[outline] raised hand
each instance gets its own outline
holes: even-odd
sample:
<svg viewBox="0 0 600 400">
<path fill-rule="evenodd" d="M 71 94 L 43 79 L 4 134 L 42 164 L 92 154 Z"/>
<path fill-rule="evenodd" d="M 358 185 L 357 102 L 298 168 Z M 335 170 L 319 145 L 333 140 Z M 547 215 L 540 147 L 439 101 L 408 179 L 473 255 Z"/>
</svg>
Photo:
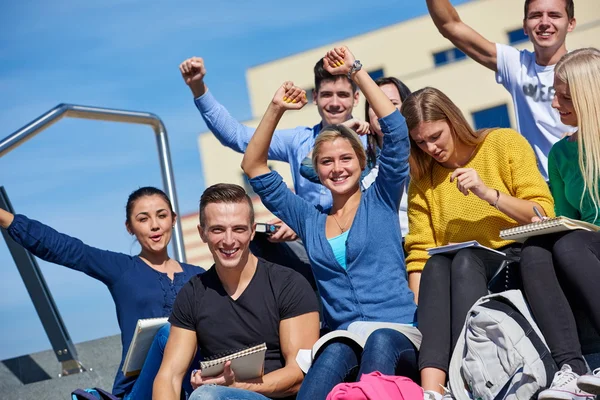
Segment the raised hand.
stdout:
<svg viewBox="0 0 600 400">
<path fill-rule="evenodd" d="M 342 123 L 342 125 L 354 130 L 357 134 L 361 135 L 370 134 L 371 132 L 371 128 L 369 123 L 365 121 L 356 118 L 352 118 Z"/>
<path fill-rule="evenodd" d="M 341 47 L 337 47 L 327 52 L 323 59 L 324 63 L 324 67 L 326 71 L 333 75 L 347 75 L 350 71 L 355 60 L 354 56 L 347 47 L 343 46 Z"/>
<path fill-rule="evenodd" d="M 284 110 L 298 110 L 305 106 L 307 103 L 306 91 L 296 86 L 290 81 L 286 81 L 276 92 L 273 98 L 272 103 L 276 106 Z"/>
<path fill-rule="evenodd" d="M 182 77 L 187 85 L 188 85 L 196 98 L 205 93 L 204 78 L 206 74 L 206 70 L 203 59 L 199 57 L 192 57 L 182 62 L 179 67 Z"/>
<path fill-rule="evenodd" d="M 495 198 L 496 192 L 485 185 L 479 176 L 476 170 L 472 168 L 457 168 L 450 177 L 450 182 L 456 180 L 457 188 L 466 196 L 471 192 L 480 198 L 490 203 L 493 202 L 492 198 Z"/>
</svg>

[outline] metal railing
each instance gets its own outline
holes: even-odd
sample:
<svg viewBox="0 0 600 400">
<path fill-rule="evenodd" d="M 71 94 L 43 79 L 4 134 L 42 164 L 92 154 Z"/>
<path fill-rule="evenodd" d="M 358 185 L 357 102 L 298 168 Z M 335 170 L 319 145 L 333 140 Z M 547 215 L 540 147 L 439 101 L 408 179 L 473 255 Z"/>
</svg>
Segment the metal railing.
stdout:
<svg viewBox="0 0 600 400">
<path fill-rule="evenodd" d="M 152 113 L 128 111 L 67 104 L 61 104 L 44 114 L 0 141 L 0 157 L 5 155 L 61 119 L 67 117 L 150 125 L 155 132 L 164 187 L 172 203 L 175 213 L 179 214 L 178 205 L 166 128 L 160 118 Z M 78 360 L 76 350 L 35 258 L 27 251 L 12 241 L 6 231 L 2 229 L 2 234 L 13 257 L 57 358 L 62 365 L 62 376 L 84 371 L 85 369 Z M 181 224 L 176 224 L 173 235 L 174 257 L 181 262 L 186 262 Z M 4 190 L 0 185 L 0 207 L 14 213 L 12 207 Z"/>
<path fill-rule="evenodd" d="M 63 118 L 68 117 L 84 119 L 120 122 L 148 125 L 152 127 L 155 133 L 159 155 L 163 183 L 165 190 L 171 201 L 175 212 L 179 215 L 178 204 L 169 147 L 166 129 L 162 121 L 157 115 L 150 113 L 67 104 L 60 104 L 0 141 L 0 157 L 13 150 Z M 181 224 L 176 224 L 173 236 L 173 248 L 175 258 L 182 263 L 186 261 Z"/>
</svg>

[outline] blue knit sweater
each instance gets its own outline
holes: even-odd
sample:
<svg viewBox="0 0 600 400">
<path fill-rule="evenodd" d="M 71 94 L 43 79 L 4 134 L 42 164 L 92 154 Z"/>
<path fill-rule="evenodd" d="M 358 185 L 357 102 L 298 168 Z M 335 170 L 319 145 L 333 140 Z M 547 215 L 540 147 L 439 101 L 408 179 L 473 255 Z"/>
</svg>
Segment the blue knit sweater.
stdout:
<svg viewBox="0 0 600 400">
<path fill-rule="evenodd" d="M 273 172 L 250 179 L 250 183 L 267 208 L 292 228 L 304 242 L 323 303 L 325 321 L 330 329 L 344 329 L 353 321 L 368 321 L 410 323 L 414 322 L 416 307 L 413 294 L 408 287 L 398 216 L 398 208 L 402 193 L 402 185 L 408 174 L 409 141 L 405 120 L 399 112 L 395 112 L 379 120 L 384 134 L 384 142 L 380 160 L 379 173 L 373 185 L 363 193 L 352 225 L 349 231 L 346 247 L 347 270 L 343 268 L 336 260 L 325 234 L 325 224 L 329 211 L 316 208 L 289 190 L 280 175 Z"/>
<path fill-rule="evenodd" d="M 123 362 L 131 342 L 138 319 L 164 317 L 170 316 L 177 293 L 190 278 L 205 271 L 204 269 L 180 262 L 183 272 L 175 273 L 173 282 L 165 273 L 157 271 L 149 266 L 137 256 L 133 256 L 102 250 L 86 245 L 80 240 L 61 233 L 37 221 L 29 219 L 22 215 L 16 215 L 8 230 L 9 235 L 19 244 L 41 259 L 79 271 L 101 281 L 107 286 L 114 301 L 119 326 L 121 330 L 122 357 L 113 387 L 113 393 L 118 396 L 122 396 L 130 391 L 137 377 L 125 377 L 121 370 Z"/>
</svg>

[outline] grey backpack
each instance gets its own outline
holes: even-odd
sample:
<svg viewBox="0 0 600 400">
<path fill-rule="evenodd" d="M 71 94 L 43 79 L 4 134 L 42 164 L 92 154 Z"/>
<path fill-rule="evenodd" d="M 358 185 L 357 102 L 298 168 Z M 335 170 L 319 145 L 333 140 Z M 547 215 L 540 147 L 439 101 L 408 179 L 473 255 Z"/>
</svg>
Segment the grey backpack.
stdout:
<svg viewBox="0 0 600 400">
<path fill-rule="evenodd" d="M 452 394 L 458 400 L 468 400 L 465 387 L 475 400 L 528 400 L 536 397 L 539 391 L 548 387 L 558 369 L 539 329 L 535 323 L 519 289 L 481 297 L 469 311 L 464 326 L 453 353 L 449 369 L 449 383 Z"/>
</svg>

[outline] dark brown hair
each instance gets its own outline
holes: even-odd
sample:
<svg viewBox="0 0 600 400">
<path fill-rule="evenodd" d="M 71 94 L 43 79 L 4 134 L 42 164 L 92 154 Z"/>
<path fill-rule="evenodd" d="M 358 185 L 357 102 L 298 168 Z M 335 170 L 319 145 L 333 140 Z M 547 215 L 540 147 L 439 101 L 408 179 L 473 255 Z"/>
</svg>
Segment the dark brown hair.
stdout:
<svg viewBox="0 0 600 400">
<path fill-rule="evenodd" d="M 170 200 L 166 194 L 161 190 L 157 188 L 153 187 L 141 187 L 130 194 L 127 201 L 126 206 L 126 220 L 129 224 L 131 221 L 131 216 L 135 202 L 139 199 L 143 197 L 156 195 L 162 198 L 168 205 L 172 215 L 175 214 L 173 210 L 172 204 Z"/>
<path fill-rule="evenodd" d="M 570 20 L 574 18 L 574 0 L 564 0 L 565 2 L 565 7 L 568 19 Z M 524 19 L 527 19 L 528 11 L 530 3 L 535 0 L 525 0 L 524 7 Z"/>
<path fill-rule="evenodd" d="M 241 186 L 234 184 L 220 183 L 211 186 L 205 190 L 201 197 L 200 201 L 199 212 L 200 226 L 205 228 L 205 209 L 208 204 L 215 203 L 241 203 L 245 202 L 249 205 L 250 219 L 250 223 L 254 225 L 254 211 L 252 202 L 249 196 Z"/>
</svg>

